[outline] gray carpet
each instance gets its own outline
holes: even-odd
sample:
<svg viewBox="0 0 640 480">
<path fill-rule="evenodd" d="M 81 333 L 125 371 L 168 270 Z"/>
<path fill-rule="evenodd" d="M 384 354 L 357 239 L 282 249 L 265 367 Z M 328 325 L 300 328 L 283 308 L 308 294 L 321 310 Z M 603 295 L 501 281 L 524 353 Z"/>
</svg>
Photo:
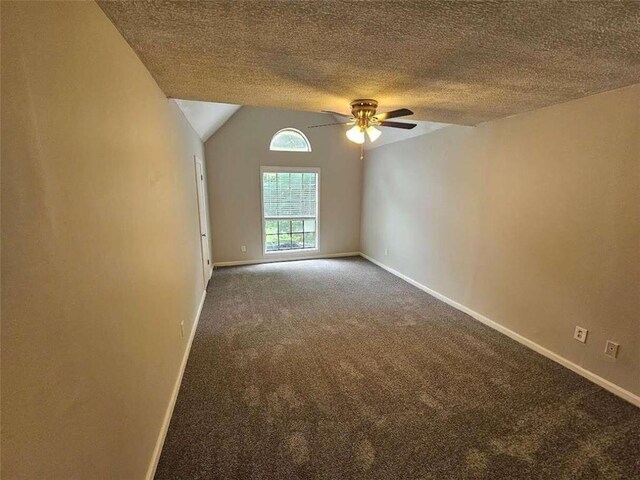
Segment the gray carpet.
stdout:
<svg viewBox="0 0 640 480">
<path fill-rule="evenodd" d="M 623 479 L 640 478 L 640 410 L 564 368 L 539 355 L 364 260 L 355 258 L 318 260 L 217 269 L 214 273 L 155 478 L 159 479 Z"/>
</svg>

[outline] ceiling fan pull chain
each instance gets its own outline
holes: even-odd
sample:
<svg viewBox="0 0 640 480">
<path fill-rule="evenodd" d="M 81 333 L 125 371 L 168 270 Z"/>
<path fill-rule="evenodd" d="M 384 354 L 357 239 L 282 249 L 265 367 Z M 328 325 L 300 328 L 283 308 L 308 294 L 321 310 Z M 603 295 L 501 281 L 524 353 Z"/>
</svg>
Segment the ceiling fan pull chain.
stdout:
<svg viewBox="0 0 640 480">
<path fill-rule="evenodd" d="M 364 158 L 364 144 L 361 144 L 360 147 L 361 152 L 360 153 L 360 160 L 363 160 Z"/>
</svg>

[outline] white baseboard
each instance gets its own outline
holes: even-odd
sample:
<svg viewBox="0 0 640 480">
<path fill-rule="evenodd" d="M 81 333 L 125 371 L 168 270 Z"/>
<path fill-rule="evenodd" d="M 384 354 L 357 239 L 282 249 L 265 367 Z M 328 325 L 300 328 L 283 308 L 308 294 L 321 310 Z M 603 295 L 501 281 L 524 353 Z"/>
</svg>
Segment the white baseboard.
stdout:
<svg viewBox="0 0 640 480">
<path fill-rule="evenodd" d="M 179 372 L 173 390 L 158 437 L 151 461 L 146 476 L 146 480 L 152 480 L 155 474 L 162 450 L 179 391 L 192 344 L 195 335 L 206 296 L 206 288 L 202 296 L 192 327 L 191 331 L 183 357 Z"/>
<path fill-rule="evenodd" d="M 361 252 L 359 255 L 387 271 L 455 308 L 469 315 L 475 319 L 550 359 L 567 368 L 625 400 L 640 408 L 640 396 L 637 395 L 605 379 L 534 342 L 473 310 L 457 302 L 422 284 L 365 254 Z"/>
<path fill-rule="evenodd" d="M 360 252 L 343 252 L 345 253 L 324 254 L 296 256 L 279 257 L 271 258 L 266 257 L 261 259 L 246 260 L 219 262 L 214 263 L 214 268 L 231 266 L 235 266 L 266 263 L 281 262 L 315 259 L 333 258 L 355 256 L 361 255 Z"/>
</svg>

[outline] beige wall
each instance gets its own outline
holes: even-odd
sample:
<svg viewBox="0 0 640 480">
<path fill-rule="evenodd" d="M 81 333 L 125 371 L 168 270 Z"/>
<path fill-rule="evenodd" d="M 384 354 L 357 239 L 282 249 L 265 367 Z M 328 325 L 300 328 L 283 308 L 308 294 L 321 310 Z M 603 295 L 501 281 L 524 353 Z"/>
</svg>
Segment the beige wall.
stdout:
<svg viewBox="0 0 640 480">
<path fill-rule="evenodd" d="M 470 128 L 450 127 L 407 141 L 384 146 L 369 152 L 363 179 L 362 251 L 379 261 L 629 391 L 640 395 L 640 85 L 630 87 Z M 619 359 L 612 361 L 602 354 L 608 338 L 620 343 Z M 590 329 L 586 345 L 571 339 L 576 324 Z"/>
<path fill-rule="evenodd" d="M 173 101 L 166 99 L 140 61 L 95 3 L 2 3 L 2 20 L 2 470 L 3 478 L 142 479 L 148 468 L 203 290 L 193 155 L 203 155 L 203 146 Z M 180 321 L 185 321 L 186 339 L 180 336 Z"/>
<path fill-rule="evenodd" d="M 320 215 L 320 251 L 314 254 L 327 254 L 357 252 L 359 248 L 361 186 L 362 163 L 359 159 L 359 147 L 347 140 L 344 127 L 336 126 L 306 129 L 312 125 L 334 122 L 334 118 L 330 115 L 273 109 L 243 107 L 205 143 L 207 165 L 213 252 L 214 262 L 243 261 L 259 261 L 276 258 L 272 254 L 262 255 L 262 225 L 260 175 L 260 166 L 321 167 Z M 313 147 L 311 153 L 273 152 L 268 149 L 273 134 L 284 127 L 294 127 L 304 132 Z M 241 245 L 246 245 L 247 253 L 241 252 Z"/>
</svg>

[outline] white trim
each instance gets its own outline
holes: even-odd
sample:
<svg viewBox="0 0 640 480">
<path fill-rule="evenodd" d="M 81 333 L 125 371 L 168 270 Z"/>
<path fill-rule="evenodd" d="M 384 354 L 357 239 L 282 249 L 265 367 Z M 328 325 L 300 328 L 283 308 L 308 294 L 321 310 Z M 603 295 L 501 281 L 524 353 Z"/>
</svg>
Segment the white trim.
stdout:
<svg viewBox="0 0 640 480">
<path fill-rule="evenodd" d="M 320 167 L 306 167 L 284 166 L 272 166 L 264 165 L 260 167 L 262 169 L 268 172 L 280 172 L 311 173 L 320 173 L 321 169 Z"/>
<path fill-rule="evenodd" d="M 360 256 L 418 288 L 459 310 L 469 315 L 475 319 L 542 355 L 569 369 L 625 400 L 640 408 L 640 396 L 633 393 L 611 382 L 555 353 L 473 310 L 429 288 L 422 284 L 365 254 L 360 251 Z"/>
<path fill-rule="evenodd" d="M 302 253 L 303 252 L 318 252 L 320 248 L 309 248 L 289 250 L 285 250 L 268 252 L 264 252 L 264 256 L 275 256 L 282 255 L 284 259 L 289 258 L 293 255 Z M 317 241 L 317 236 L 316 239 Z"/>
<path fill-rule="evenodd" d="M 244 260 L 236 261 L 218 262 L 214 263 L 214 268 L 233 266 L 247 265 L 268 263 L 293 261 L 319 259 L 345 257 L 360 256 L 361 252 L 342 252 L 344 253 L 325 254 L 293 257 L 289 257 L 268 259 L 264 259 Z"/>
<path fill-rule="evenodd" d="M 320 250 L 320 202 L 321 180 L 321 169 L 318 167 L 290 167 L 268 166 L 260 166 L 260 184 L 261 206 L 261 220 L 262 242 L 262 252 L 263 256 L 280 255 L 284 255 L 289 259 L 293 260 L 295 254 L 304 251 L 316 252 Z M 314 173 L 317 175 L 316 179 L 316 214 L 315 218 L 316 226 L 316 245 L 313 249 L 266 252 L 266 237 L 264 207 L 264 173 L 277 173 L 279 172 L 308 173 Z"/>
<path fill-rule="evenodd" d="M 157 440 L 149 467 L 145 478 L 148 480 L 153 480 L 161 454 L 163 446 L 180 388 L 184 372 L 200 317 L 207 293 L 205 288 L 203 292 L 201 300 L 193 323 L 192 328 L 182 360 L 180 368 L 174 387 Z"/>
</svg>

